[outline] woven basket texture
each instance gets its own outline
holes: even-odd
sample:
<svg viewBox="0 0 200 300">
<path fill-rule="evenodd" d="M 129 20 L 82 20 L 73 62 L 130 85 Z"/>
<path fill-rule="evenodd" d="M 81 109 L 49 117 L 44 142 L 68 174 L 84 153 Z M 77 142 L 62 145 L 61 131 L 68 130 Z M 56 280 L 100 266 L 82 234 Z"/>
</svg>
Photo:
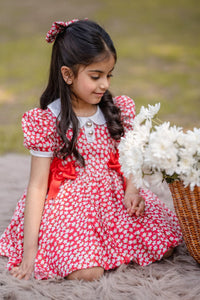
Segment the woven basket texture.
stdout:
<svg viewBox="0 0 200 300">
<path fill-rule="evenodd" d="M 187 248 L 192 257 L 200 264 L 200 187 L 195 186 L 193 191 L 190 190 L 190 187 L 184 187 L 182 181 L 175 181 L 169 185 L 169 187 L 172 195 L 174 207 L 182 230 L 184 240 Z"/>
</svg>

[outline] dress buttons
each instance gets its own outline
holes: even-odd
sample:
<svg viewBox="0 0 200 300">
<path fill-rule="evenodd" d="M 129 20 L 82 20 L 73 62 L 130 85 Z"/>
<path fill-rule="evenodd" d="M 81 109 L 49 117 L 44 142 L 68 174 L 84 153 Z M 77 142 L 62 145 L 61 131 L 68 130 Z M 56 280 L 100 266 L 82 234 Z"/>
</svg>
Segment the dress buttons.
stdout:
<svg viewBox="0 0 200 300">
<path fill-rule="evenodd" d="M 92 122 L 91 121 L 87 121 L 86 124 L 87 127 L 92 127 Z"/>
<path fill-rule="evenodd" d="M 89 136 L 92 136 L 94 133 L 92 130 L 88 132 Z"/>
<path fill-rule="evenodd" d="M 94 124 L 92 120 L 88 118 L 87 121 L 86 121 L 84 126 L 87 140 L 89 142 L 94 142 L 95 140 L 95 131 Z"/>
</svg>

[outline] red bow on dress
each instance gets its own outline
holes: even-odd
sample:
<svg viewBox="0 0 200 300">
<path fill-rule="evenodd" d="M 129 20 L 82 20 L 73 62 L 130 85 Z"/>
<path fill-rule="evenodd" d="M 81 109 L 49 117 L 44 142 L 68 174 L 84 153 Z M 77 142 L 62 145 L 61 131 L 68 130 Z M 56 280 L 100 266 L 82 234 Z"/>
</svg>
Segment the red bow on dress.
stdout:
<svg viewBox="0 0 200 300">
<path fill-rule="evenodd" d="M 67 27 L 71 24 L 76 22 L 80 20 L 78 19 L 74 19 L 67 22 L 63 22 L 61 21 L 59 22 L 54 22 L 51 27 L 51 28 L 48 32 L 46 36 L 46 41 L 49 43 L 53 43 L 51 42 L 55 41 L 57 35 L 60 33 Z"/>
<path fill-rule="evenodd" d="M 118 172 L 123 178 L 123 188 L 125 191 L 126 187 L 126 178 L 124 177 L 122 172 L 121 171 L 121 166 L 119 162 L 119 152 L 120 151 L 116 150 L 116 153 L 111 152 L 110 159 L 108 163 L 108 167 Z"/>
<path fill-rule="evenodd" d="M 69 162 L 65 165 L 62 164 L 63 160 L 56 157 L 57 158 L 54 158 L 50 168 L 49 184 L 48 185 L 49 187 L 48 196 L 47 200 L 55 198 L 59 191 L 60 184 L 66 179 L 75 179 L 76 177 L 74 162 L 71 161 Z"/>
</svg>

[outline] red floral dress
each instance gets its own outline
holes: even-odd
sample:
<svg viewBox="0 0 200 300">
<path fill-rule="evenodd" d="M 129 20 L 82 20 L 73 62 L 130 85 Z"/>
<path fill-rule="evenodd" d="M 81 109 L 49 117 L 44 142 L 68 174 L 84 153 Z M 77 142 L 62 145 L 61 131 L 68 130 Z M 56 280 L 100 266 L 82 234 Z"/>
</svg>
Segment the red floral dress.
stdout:
<svg viewBox="0 0 200 300">
<path fill-rule="evenodd" d="M 51 171 L 49 182 L 49 189 L 46 199 L 39 234 L 37 255 L 35 261 L 34 274 L 37 279 L 64 277 L 75 270 L 99 266 L 107 270 L 132 261 L 144 266 L 161 259 L 164 254 L 170 247 L 174 247 L 181 243 L 182 239 L 181 231 L 176 217 L 151 191 L 141 189 L 140 193 L 146 201 L 145 213 L 141 216 L 129 216 L 123 203 L 124 194 L 123 181 L 117 160 L 116 143 L 110 136 L 103 114 L 99 108 L 94 116 L 87 118 L 79 118 L 80 125 L 77 148 L 85 159 L 86 167 L 82 167 L 71 155 L 64 161 L 55 155 L 62 145 L 62 142 L 56 131 L 56 121 L 60 108 L 60 100 L 56 99 L 46 110 L 36 108 L 24 114 L 22 124 L 24 135 L 24 143 L 33 155 L 52 157 Z M 19 201 L 12 220 L 0 239 L 0 254 L 9 257 L 8 270 L 21 262 L 23 253 L 23 240 L 24 210 L 26 195 L 26 191 Z M 114 99 L 115 103 L 121 110 L 122 120 L 126 131 L 131 128 L 131 122 L 135 115 L 133 100 L 126 96 L 121 96 Z M 72 130 L 70 127 L 67 133 L 69 139 L 72 135 Z"/>
</svg>

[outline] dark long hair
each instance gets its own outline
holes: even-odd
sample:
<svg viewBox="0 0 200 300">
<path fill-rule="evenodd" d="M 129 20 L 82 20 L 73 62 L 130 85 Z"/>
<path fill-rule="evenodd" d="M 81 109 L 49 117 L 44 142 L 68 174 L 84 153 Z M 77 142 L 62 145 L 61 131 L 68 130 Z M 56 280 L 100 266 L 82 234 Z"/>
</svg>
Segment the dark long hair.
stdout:
<svg viewBox="0 0 200 300">
<path fill-rule="evenodd" d="M 84 159 L 78 151 L 76 147 L 78 132 L 78 120 L 72 108 L 71 95 L 70 86 L 66 84 L 61 73 L 61 66 L 68 66 L 73 72 L 74 76 L 77 76 L 79 66 L 82 65 L 86 66 L 97 61 L 102 57 L 112 54 L 116 62 L 117 57 L 115 48 L 111 39 L 107 32 L 100 26 L 96 23 L 88 20 L 81 20 L 66 27 L 63 32 L 58 34 L 53 46 L 51 59 L 49 79 L 47 86 L 40 99 L 40 106 L 42 109 L 46 109 L 48 105 L 56 99 L 61 98 L 61 111 L 59 117 L 59 123 L 57 119 L 57 130 L 64 143 L 64 147 L 60 151 L 64 158 L 65 157 L 73 153 L 75 157 L 84 167 L 85 164 Z M 107 90 L 104 94 L 99 104 L 102 111 L 107 122 L 108 129 L 112 138 L 118 141 L 125 132 L 120 119 L 120 109 L 114 105 L 113 99 L 111 93 Z M 73 134 L 71 141 L 65 136 L 70 124 L 72 124 Z"/>
</svg>

